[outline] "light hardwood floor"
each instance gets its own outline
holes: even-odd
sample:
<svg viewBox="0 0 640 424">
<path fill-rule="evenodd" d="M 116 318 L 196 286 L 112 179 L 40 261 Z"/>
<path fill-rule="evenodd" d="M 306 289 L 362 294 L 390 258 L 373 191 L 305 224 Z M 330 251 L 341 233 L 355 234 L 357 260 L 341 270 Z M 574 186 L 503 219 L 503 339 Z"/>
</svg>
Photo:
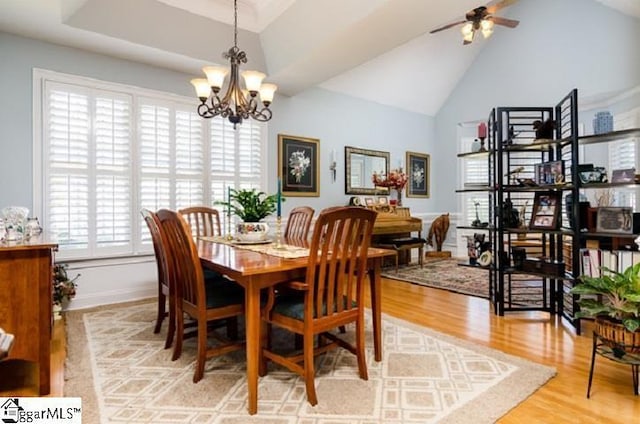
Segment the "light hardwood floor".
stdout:
<svg viewBox="0 0 640 424">
<path fill-rule="evenodd" d="M 571 327 L 546 313 L 512 313 L 502 317 L 495 316 L 489 303 L 485 300 L 383 278 L 383 311 L 387 314 L 520 357 L 557 368 L 557 375 L 531 396 L 502 418 L 498 423 L 622 423 L 627 424 L 640 423 L 640 397 L 633 395 L 630 367 L 614 363 L 603 358 L 597 358 L 591 399 L 585 398 L 591 350 L 591 330 L 587 324 L 582 336 L 577 336 Z M 52 361 L 52 396 L 63 396 L 65 350 L 63 326 L 59 320 L 55 328 Z M 0 395 L 35 395 L 31 388 L 0 392 Z"/>
</svg>

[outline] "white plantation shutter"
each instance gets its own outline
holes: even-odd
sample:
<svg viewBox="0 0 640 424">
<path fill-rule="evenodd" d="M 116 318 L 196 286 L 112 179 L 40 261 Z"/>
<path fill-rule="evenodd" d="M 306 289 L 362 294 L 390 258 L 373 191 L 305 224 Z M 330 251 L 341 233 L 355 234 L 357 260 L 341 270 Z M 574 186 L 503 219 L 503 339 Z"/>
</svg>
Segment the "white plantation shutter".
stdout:
<svg viewBox="0 0 640 424">
<path fill-rule="evenodd" d="M 163 208 L 177 209 L 197 205 L 212 205 L 214 201 L 226 200 L 227 188 L 253 188 L 266 191 L 265 171 L 266 143 L 263 124 L 246 120 L 235 131 L 229 122 L 220 118 L 205 120 L 197 115 L 195 100 L 112 83 L 108 83 L 45 71 L 35 72 L 34 87 L 42 93 L 38 107 L 44 113 L 35 122 L 41 129 L 43 143 L 33 150 L 42 163 L 41 193 L 35 193 L 41 199 L 43 226 L 55 236 L 60 246 L 59 259 L 101 258 L 152 253 L 149 233 L 140 214 L 141 207 L 156 210 Z"/>
<path fill-rule="evenodd" d="M 638 173 L 638 168 L 636 164 L 636 149 L 638 138 L 631 138 L 627 139 L 608 143 L 609 155 L 609 175 L 611 175 L 611 171 L 625 169 L 636 168 L 636 173 Z M 614 118 L 614 130 L 620 130 L 630 129 L 636 127 L 640 121 L 640 108 L 623 113 L 616 114 Z M 636 208 L 636 189 L 632 188 L 614 188 L 614 202 L 616 206 L 627 206 Z"/>
<path fill-rule="evenodd" d="M 265 191 L 263 180 L 264 166 L 264 144 L 262 134 L 262 125 L 257 122 L 244 120 L 237 130 L 233 130 L 233 125 L 226 119 L 217 117 L 210 120 L 211 168 L 211 177 L 210 192 L 212 203 L 219 201 L 226 201 L 229 188 L 237 189 L 252 188 Z M 223 231 L 226 231 L 227 223 L 226 219 L 222 219 Z M 214 205 L 221 213 L 225 212 L 222 207 Z"/>
<path fill-rule="evenodd" d="M 131 100 L 129 96 L 71 85 L 48 82 L 45 86 L 44 130 L 45 136 L 44 160 L 45 202 L 46 206 L 45 226 L 59 242 L 62 254 L 65 250 L 75 250 L 81 255 L 94 255 L 129 252 L 131 248 L 130 212 L 131 208 L 131 165 L 130 161 L 131 137 L 130 129 L 131 115 Z"/>
<path fill-rule="evenodd" d="M 462 187 L 467 189 L 480 186 L 488 186 L 489 178 L 488 160 L 487 157 L 470 157 L 461 161 L 463 164 L 463 183 Z M 464 221 L 465 225 L 470 225 L 476 218 L 476 208 L 475 203 L 478 203 L 478 213 L 479 217 L 482 222 L 488 222 L 489 218 L 489 198 L 486 192 L 471 192 L 464 193 L 463 197 Z M 465 137 L 461 140 L 463 152 L 470 152 L 472 143 L 475 139 L 471 137 Z"/>
</svg>

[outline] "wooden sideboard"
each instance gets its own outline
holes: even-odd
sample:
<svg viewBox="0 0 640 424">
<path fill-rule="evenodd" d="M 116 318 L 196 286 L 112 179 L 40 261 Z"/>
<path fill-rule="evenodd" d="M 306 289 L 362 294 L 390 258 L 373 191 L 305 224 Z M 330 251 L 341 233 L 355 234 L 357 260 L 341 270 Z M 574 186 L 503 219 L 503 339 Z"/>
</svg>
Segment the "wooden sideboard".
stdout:
<svg viewBox="0 0 640 424">
<path fill-rule="evenodd" d="M 15 335 L 13 347 L 5 361 L 16 359 L 26 360 L 37 364 L 39 395 L 50 394 L 50 349 L 52 325 L 52 285 L 54 252 L 58 245 L 38 239 L 33 239 L 27 242 L 7 244 L 0 242 L 0 326 L 7 332 Z"/>
</svg>

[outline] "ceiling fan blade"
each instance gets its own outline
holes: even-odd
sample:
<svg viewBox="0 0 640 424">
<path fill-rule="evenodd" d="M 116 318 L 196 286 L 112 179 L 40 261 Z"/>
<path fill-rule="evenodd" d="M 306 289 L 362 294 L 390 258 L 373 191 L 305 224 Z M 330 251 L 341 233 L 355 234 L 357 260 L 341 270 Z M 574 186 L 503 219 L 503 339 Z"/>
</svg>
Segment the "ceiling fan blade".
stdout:
<svg viewBox="0 0 640 424">
<path fill-rule="evenodd" d="M 439 28 L 430 31 L 430 33 L 434 33 L 450 28 L 455 26 L 466 22 L 466 20 L 462 20 L 460 21 L 448 24 Z"/>
<path fill-rule="evenodd" d="M 493 0 L 486 5 L 488 15 L 489 14 L 495 14 L 495 12 L 511 5 L 517 1 L 518 0 Z"/>
<path fill-rule="evenodd" d="M 504 26 L 511 28 L 515 28 L 519 23 L 519 21 L 495 16 L 490 16 L 492 17 L 488 18 L 496 24 Z"/>
</svg>

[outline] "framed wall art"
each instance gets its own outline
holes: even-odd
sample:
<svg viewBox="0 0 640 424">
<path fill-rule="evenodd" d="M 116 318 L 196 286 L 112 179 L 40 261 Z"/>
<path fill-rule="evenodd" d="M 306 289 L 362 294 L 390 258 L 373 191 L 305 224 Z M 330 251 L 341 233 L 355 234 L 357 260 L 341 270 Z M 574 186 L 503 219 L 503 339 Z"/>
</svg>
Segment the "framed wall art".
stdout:
<svg viewBox="0 0 640 424">
<path fill-rule="evenodd" d="M 319 139 L 279 134 L 278 137 L 278 175 L 281 179 L 282 183 L 282 193 L 284 196 L 299 197 L 319 197 Z"/>
<path fill-rule="evenodd" d="M 535 195 L 533 208 L 529 227 L 532 229 L 541 229 L 554 230 L 558 229 L 561 206 L 561 192 L 557 191 L 552 191 L 548 192 L 536 192 Z"/>
<path fill-rule="evenodd" d="M 407 181 L 406 192 L 407 197 L 430 198 L 429 184 L 430 162 L 430 156 L 431 155 L 413 152 L 406 152 L 406 160 L 408 183 Z"/>
<path fill-rule="evenodd" d="M 616 233 L 625 234 L 631 234 L 633 231 L 633 211 L 631 207 L 599 207 L 597 210 L 597 215 L 596 232 Z"/>
</svg>

